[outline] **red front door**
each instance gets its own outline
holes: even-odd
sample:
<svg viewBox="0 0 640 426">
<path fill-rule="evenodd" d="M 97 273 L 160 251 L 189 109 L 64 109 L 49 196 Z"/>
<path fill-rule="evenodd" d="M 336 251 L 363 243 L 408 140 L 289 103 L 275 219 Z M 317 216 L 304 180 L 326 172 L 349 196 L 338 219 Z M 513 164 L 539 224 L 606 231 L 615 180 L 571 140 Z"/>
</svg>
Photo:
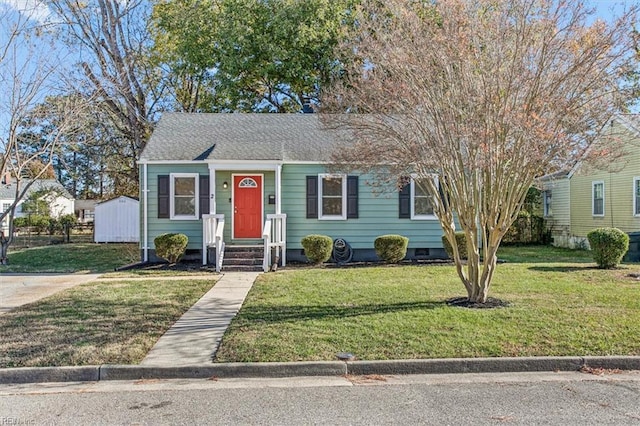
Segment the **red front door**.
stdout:
<svg viewBox="0 0 640 426">
<path fill-rule="evenodd" d="M 234 175 L 233 179 L 234 191 L 233 197 L 234 205 L 234 213 L 233 222 L 234 238 L 261 238 L 262 215 L 262 176 L 258 175 Z"/>
</svg>

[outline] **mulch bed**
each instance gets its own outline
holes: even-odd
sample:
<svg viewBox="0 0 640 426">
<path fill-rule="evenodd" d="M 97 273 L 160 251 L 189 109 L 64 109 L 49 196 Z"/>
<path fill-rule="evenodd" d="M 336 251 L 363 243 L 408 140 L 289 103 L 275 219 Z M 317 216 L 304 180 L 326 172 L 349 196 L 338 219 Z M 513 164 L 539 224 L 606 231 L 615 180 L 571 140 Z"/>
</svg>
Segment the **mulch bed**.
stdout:
<svg viewBox="0 0 640 426">
<path fill-rule="evenodd" d="M 482 309 L 501 308 L 511 306 L 508 302 L 496 298 L 488 297 L 485 303 L 479 303 L 470 301 L 467 297 L 458 297 L 446 300 L 446 304 L 450 306 L 460 307 L 472 309 Z"/>
<path fill-rule="evenodd" d="M 115 270 L 118 271 L 137 270 L 160 271 L 168 271 L 211 272 L 215 273 L 215 266 L 211 265 L 202 265 L 201 262 L 180 262 L 171 264 L 166 262 L 140 262 L 123 266 Z"/>
</svg>

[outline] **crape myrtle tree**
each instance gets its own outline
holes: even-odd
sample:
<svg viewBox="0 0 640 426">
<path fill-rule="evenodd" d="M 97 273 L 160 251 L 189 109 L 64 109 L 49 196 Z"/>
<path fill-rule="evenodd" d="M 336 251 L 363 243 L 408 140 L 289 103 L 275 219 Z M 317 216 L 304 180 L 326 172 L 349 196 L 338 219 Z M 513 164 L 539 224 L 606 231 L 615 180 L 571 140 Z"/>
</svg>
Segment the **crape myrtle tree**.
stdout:
<svg viewBox="0 0 640 426">
<path fill-rule="evenodd" d="M 498 246 L 523 205 L 527 192 L 538 176 L 565 168 L 586 152 L 596 153 L 587 149 L 613 114 L 623 109 L 631 93 L 620 80 L 634 65 L 632 24 L 635 11 L 625 13 L 613 23 L 595 20 L 592 12 L 579 0 L 440 0 L 436 2 L 409 2 L 402 0 L 364 1 L 357 14 L 358 34 L 343 48 L 353 52 L 357 59 L 346 65 L 343 74 L 323 96 L 323 117 L 330 126 L 344 126 L 352 131 L 356 140 L 337 149 L 333 159 L 338 166 L 367 171 L 386 181 L 397 180 L 399 176 L 414 176 L 418 185 L 428 194 L 445 236 L 452 246 L 457 273 L 465 287 L 470 303 L 485 303 L 496 268 Z M 455 242 L 457 226 L 466 234 L 468 261 L 463 264 Z"/>
</svg>

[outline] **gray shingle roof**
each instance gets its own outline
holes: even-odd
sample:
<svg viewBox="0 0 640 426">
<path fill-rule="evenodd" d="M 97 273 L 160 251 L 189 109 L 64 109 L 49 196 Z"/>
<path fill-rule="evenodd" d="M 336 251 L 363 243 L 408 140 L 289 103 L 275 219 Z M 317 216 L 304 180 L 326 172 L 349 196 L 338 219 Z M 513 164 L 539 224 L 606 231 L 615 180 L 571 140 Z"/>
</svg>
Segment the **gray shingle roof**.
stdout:
<svg viewBox="0 0 640 426">
<path fill-rule="evenodd" d="M 141 161 L 166 160 L 231 160 L 312 161 L 327 161 L 335 143 L 347 136 L 345 132 L 325 128 L 316 114 L 243 114 L 239 113 L 219 114 L 189 113 L 164 113 L 140 157 Z"/>
<path fill-rule="evenodd" d="M 64 188 L 60 182 L 55 179 L 40 179 L 35 181 L 33 185 L 32 184 L 25 195 L 24 199 L 28 198 L 33 192 L 44 189 L 54 189 L 60 192 L 62 196 L 69 199 L 73 199 L 70 193 Z M 12 178 L 9 184 L 0 184 L 0 199 L 9 199 L 13 200 L 15 197 L 16 183 L 15 178 Z M 21 183 L 21 188 L 23 188 L 28 181 L 24 179 Z"/>
</svg>

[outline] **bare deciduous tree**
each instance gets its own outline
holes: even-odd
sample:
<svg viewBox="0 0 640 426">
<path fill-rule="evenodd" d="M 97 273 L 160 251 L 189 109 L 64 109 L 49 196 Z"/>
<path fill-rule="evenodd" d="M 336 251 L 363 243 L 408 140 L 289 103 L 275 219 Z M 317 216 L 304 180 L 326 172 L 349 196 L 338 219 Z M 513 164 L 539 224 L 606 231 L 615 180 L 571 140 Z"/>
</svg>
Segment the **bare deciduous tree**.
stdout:
<svg viewBox="0 0 640 426">
<path fill-rule="evenodd" d="M 78 48 L 81 68 L 87 93 L 96 100 L 96 106 L 103 109 L 110 122 L 108 127 L 119 132 L 112 138 L 120 143 L 119 150 L 122 161 L 119 170 L 112 170 L 120 184 L 115 192 L 137 196 L 138 176 L 136 161 L 150 134 L 153 113 L 160 95 L 156 90 L 155 77 L 147 61 L 149 37 L 146 27 L 148 3 L 138 0 L 123 2 L 115 0 L 93 0 L 85 3 L 72 0 L 54 0 L 47 3 L 60 19 L 70 45 Z"/>
<path fill-rule="evenodd" d="M 345 78 L 335 83 L 322 99 L 324 112 L 347 112 L 351 114 L 323 114 L 329 123 L 347 126 L 357 135 L 357 142 L 336 151 L 335 162 L 375 173 L 383 180 L 416 174 L 419 185 L 431 196 L 434 211 L 454 252 L 455 267 L 471 302 L 485 303 L 497 262 L 496 253 L 502 239 L 522 207 L 528 190 L 537 176 L 565 168 L 583 154 L 613 114 L 623 109 L 631 92 L 622 89 L 621 79 L 635 63 L 632 51 L 634 10 L 609 23 L 593 19 L 593 13 L 579 0 L 442 0 L 437 2 L 377 1 L 364 1 L 358 15 L 359 35 L 348 47 L 359 59 L 345 69 Z M 454 234 L 458 225 L 466 234 L 468 261 L 464 264 L 456 247 Z"/>
</svg>

